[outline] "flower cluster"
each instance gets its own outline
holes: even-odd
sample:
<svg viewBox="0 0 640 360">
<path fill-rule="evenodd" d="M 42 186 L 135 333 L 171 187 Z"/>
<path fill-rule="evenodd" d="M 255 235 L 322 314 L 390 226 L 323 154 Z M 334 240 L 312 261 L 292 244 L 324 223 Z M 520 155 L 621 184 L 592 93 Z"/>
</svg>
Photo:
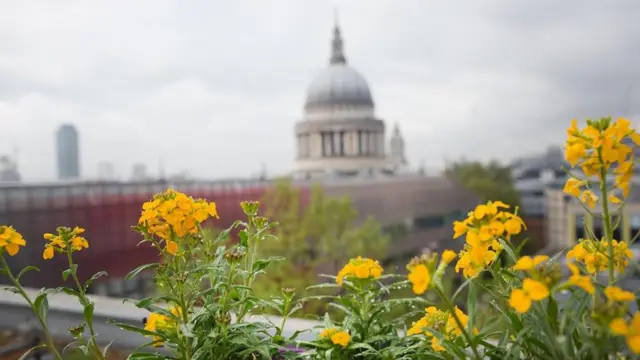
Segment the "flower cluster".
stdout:
<svg viewBox="0 0 640 360">
<path fill-rule="evenodd" d="M 49 241 L 45 246 L 43 253 L 43 259 L 52 259 L 56 251 L 57 252 L 64 252 L 67 248 L 75 252 L 89 247 L 88 241 L 84 237 L 78 236 L 86 231 L 79 226 L 72 229 L 67 227 L 59 227 L 57 230 L 57 235 L 49 233 L 44 234 L 44 239 Z"/>
<path fill-rule="evenodd" d="M 19 246 L 25 246 L 26 242 L 20 233 L 10 226 L 2 225 L 0 228 L 0 255 L 4 249 L 11 256 L 16 255 L 19 251 Z"/>
<path fill-rule="evenodd" d="M 495 260 L 502 249 L 502 245 L 498 242 L 499 238 L 509 239 L 513 235 L 519 234 L 525 226 L 521 218 L 515 213 L 504 211 L 510 206 L 499 201 L 478 205 L 468 216 L 464 221 L 454 221 L 454 239 L 466 234 L 466 243 L 459 255 L 459 259 L 456 265 L 456 272 L 462 271 L 464 276 L 468 278 L 475 277 Z"/>
<path fill-rule="evenodd" d="M 604 238 L 599 241 L 587 239 L 581 241 L 572 248 L 567 254 L 567 259 L 575 261 L 583 264 L 588 272 L 592 274 L 607 270 L 608 266 L 608 252 L 609 242 Z M 615 270 L 619 272 L 623 272 L 633 255 L 626 242 L 614 240 L 611 240 L 611 245 L 613 248 L 613 261 Z"/>
<path fill-rule="evenodd" d="M 341 269 L 336 278 L 336 282 L 340 285 L 342 285 L 345 278 L 352 277 L 360 279 L 379 279 L 383 272 L 383 269 L 377 261 L 367 258 L 357 257 L 359 258 L 352 259 Z"/>
<path fill-rule="evenodd" d="M 412 289 L 415 294 L 420 295 L 427 291 L 431 282 L 432 278 L 437 271 L 443 272 L 445 267 L 455 259 L 457 255 L 453 250 L 444 250 L 440 258 L 440 266 L 436 269 L 437 256 L 424 254 L 411 260 L 407 266 L 408 274 L 407 278 L 412 285 Z"/>
<path fill-rule="evenodd" d="M 442 311 L 433 306 L 431 306 L 425 309 L 426 314 L 420 319 L 412 324 L 412 326 L 407 332 L 408 336 L 423 334 L 430 340 L 433 350 L 441 352 L 445 350 L 438 338 L 434 336 L 428 329 L 432 329 L 442 334 L 446 340 L 454 340 L 461 335 L 464 330 L 459 327 L 454 317 L 451 313 Z M 458 308 L 454 307 L 455 315 L 458 319 L 463 327 L 467 327 L 468 316 Z"/>
<path fill-rule="evenodd" d="M 609 327 L 612 332 L 613 333 L 618 336 L 624 336 L 627 344 L 631 351 L 637 354 L 640 354 L 640 313 L 636 312 L 632 318 L 630 322 L 628 322 L 623 318 L 621 317 L 614 320 L 610 323 Z"/>
<path fill-rule="evenodd" d="M 163 193 L 155 195 L 153 199 L 143 204 L 143 210 L 138 223 L 144 229 L 151 235 L 159 238 L 165 241 L 166 249 L 169 254 L 174 255 L 178 252 L 178 244 L 174 239 L 172 234 L 180 238 L 198 233 L 199 229 L 199 225 L 210 217 L 218 218 L 215 202 L 208 202 L 202 199 L 194 199 L 180 192 L 170 189 Z"/>
<path fill-rule="evenodd" d="M 174 318 L 164 315 L 157 313 L 150 313 L 148 317 L 143 320 L 144 330 L 151 332 L 156 332 L 167 331 L 176 328 L 176 320 L 180 318 L 182 314 L 179 307 L 173 306 L 169 308 L 169 312 L 173 315 Z M 153 337 L 152 347 L 163 347 L 163 341 L 160 336 L 157 335 Z"/>
<path fill-rule="evenodd" d="M 516 271 L 524 272 L 526 276 L 522 282 L 522 288 L 516 288 L 510 293 L 509 303 L 517 312 L 522 313 L 528 312 L 533 302 L 546 299 L 550 294 L 550 289 L 556 285 L 561 277 L 560 270 L 557 264 L 549 264 L 549 256 L 539 255 L 532 258 L 528 256 L 520 257 L 512 269 Z"/>
<path fill-rule="evenodd" d="M 319 335 L 320 339 L 329 339 L 332 344 L 341 346 L 342 348 L 347 347 L 351 339 L 351 337 L 348 332 L 337 328 L 327 328 L 322 331 Z"/>
<path fill-rule="evenodd" d="M 570 127 L 567 131 L 567 140 L 565 150 L 565 157 L 572 167 L 580 166 L 584 175 L 588 178 L 595 176 L 601 181 L 605 181 L 606 175 L 609 169 L 615 166 L 614 174 L 616 174 L 615 187 L 620 190 L 624 197 L 628 197 L 630 181 L 633 173 L 634 156 L 632 147 L 628 143 L 628 139 L 637 144 L 640 144 L 640 136 L 630 126 L 630 121 L 622 118 L 612 122 L 610 118 L 604 118 L 598 121 L 587 120 L 587 126 L 582 129 L 578 128 L 577 121 L 573 120 Z M 593 208 L 599 199 L 589 188 L 587 179 L 581 179 L 576 177 L 570 177 L 565 184 L 564 192 L 579 198 L 585 204 Z M 621 199 L 612 192 L 608 199 L 613 203 L 620 203 Z"/>
</svg>

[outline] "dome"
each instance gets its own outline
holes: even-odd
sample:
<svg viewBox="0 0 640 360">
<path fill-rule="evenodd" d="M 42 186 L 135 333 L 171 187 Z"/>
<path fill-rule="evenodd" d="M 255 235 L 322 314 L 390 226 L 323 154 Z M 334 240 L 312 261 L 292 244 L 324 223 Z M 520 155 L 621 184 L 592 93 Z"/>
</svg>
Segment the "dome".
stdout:
<svg viewBox="0 0 640 360">
<path fill-rule="evenodd" d="M 317 74 L 308 87 L 305 108 L 331 106 L 337 105 L 374 106 L 370 89 L 365 79 L 361 74 L 351 67 L 344 63 L 332 64 Z"/>
</svg>

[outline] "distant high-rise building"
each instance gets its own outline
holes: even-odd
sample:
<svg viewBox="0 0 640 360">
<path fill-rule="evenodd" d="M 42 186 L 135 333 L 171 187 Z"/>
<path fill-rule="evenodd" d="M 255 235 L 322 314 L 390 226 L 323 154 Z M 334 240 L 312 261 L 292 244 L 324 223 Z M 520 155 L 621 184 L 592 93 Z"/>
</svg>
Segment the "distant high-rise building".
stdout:
<svg viewBox="0 0 640 360">
<path fill-rule="evenodd" d="M 103 161 L 99 163 L 98 164 L 98 178 L 99 180 L 110 181 L 115 179 L 115 171 L 112 163 L 107 161 Z"/>
<path fill-rule="evenodd" d="M 56 137 L 57 167 L 59 179 L 76 179 L 80 177 L 79 158 L 79 148 L 78 133 L 76 129 L 73 125 L 65 124 L 60 127 L 57 132 Z"/>
<path fill-rule="evenodd" d="M 0 156 L 0 182 L 17 182 L 21 181 L 21 176 L 18 170 L 16 161 L 5 155 L 6 156 Z"/>
<path fill-rule="evenodd" d="M 146 181 L 150 179 L 150 178 L 147 172 L 147 168 L 145 164 L 139 163 L 133 165 L 132 173 L 130 179 L 132 181 Z"/>
</svg>

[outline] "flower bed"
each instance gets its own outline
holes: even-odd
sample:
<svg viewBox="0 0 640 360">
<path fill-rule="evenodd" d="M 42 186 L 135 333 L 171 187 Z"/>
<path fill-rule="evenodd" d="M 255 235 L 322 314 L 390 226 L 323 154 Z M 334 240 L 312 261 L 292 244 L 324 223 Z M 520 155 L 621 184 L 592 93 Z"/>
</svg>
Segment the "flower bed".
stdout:
<svg viewBox="0 0 640 360">
<path fill-rule="evenodd" d="M 464 236 L 465 246 L 459 253 L 448 250 L 416 257 L 407 265 L 408 277 L 386 273 L 376 260 L 360 257 L 350 260 L 336 276 L 327 276 L 330 282 L 307 289 L 335 289 L 335 295 L 301 297 L 292 289 L 283 289 L 278 297 L 260 299 L 252 290 L 258 276 L 268 276 L 269 264 L 286 259 L 260 257 L 260 243 L 276 240 L 270 231 L 278 225 L 259 214 L 259 202 L 240 203 L 246 219 L 237 221 L 215 238 L 202 237 L 202 222 L 218 216 L 215 204 L 168 189 L 142 205 L 141 217 L 134 229 L 140 234 L 143 246 L 151 246 L 158 250 L 158 263 L 142 265 L 126 276 L 131 279 L 143 271 L 153 270 L 159 295 L 137 301 L 134 305 L 149 312 L 139 326 L 117 323 L 120 328 L 146 336 L 150 341 L 142 346 L 163 347 L 163 351 L 136 350 L 128 358 L 149 360 L 170 357 L 174 359 L 354 359 L 631 359 L 640 353 L 640 313 L 630 313 L 629 304 L 638 302 L 637 294 L 618 287 L 618 280 L 633 263 L 628 242 L 612 238 L 628 197 L 635 163 L 634 147 L 640 144 L 640 137 L 625 119 L 603 118 L 580 128 L 574 120 L 569 128 L 565 155 L 572 167 L 564 192 L 576 197 L 588 211 L 603 218 L 604 236 L 597 239 L 590 230 L 568 253 L 555 256 L 522 256 L 509 240 L 526 228 L 516 209 L 500 201 L 490 201 L 471 210 L 465 220 L 453 222 L 453 240 Z M 32 309 L 44 332 L 47 347 L 58 360 L 64 357 L 47 328 L 48 295 L 63 292 L 76 298 L 83 307 L 83 322 L 68 330 L 74 340 L 72 348 L 91 359 L 107 359 L 109 350 L 98 345 L 94 322 L 94 302 L 85 294 L 90 283 L 105 273 L 99 273 L 81 283 L 73 254 L 90 246 L 81 228 L 59 227 L 54 234 L 45 234 L 44 259 L 63 256 L 69 263 L 62 275 L 75 286 L 44 290 L 31 297 L 19 283 L 23 274 L 37 269 L 30 266 L 17 273 L 8 267 L 5 257 L 15 255 L 27 243 L 16 229 L 4 224 L 0 229 L 0 274 L 8 277 L 13 285 L 7 289 L 21 295 Z M 305 302 L 325 298 L 340 317 L 325 316 L 317 338 L 307 341 L 299 339 L 300 332 L 288 335 L 283 330 L 288 320 L 299 313 Z M 450 295 L 443 283 L 446 272 L 456 270 L 466 281 Z M 252 316 L 267 309 L 280 315 L 279 323 L 250 321 Z M 560 257 L 566 257 L 570 275 L 565 279 L 560 268 Z M 411 288 L 412 296 L 399 298 L 392 295 L 405 288 Z M 239 242 L 227 245 L 230 233 L 237 232 Z M 398 307 L 410 307 L 410 311 L 397 316 Z M 605 282 L 596 276 L 604 271 L 607 275 Z M 610 184 L 606 178 L 613 173 L 615 180 Z"/>
</svg>

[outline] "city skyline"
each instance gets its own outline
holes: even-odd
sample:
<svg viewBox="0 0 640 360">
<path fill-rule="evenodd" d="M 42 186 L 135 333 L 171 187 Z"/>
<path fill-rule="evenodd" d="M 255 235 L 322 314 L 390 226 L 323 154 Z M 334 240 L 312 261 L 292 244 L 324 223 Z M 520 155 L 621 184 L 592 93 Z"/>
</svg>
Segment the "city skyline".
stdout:
<svg viewBox="0 0 640 360">
<path fill-rule="evenodd" d="M 406 138 L 408 163 L 439 168 L 445 159 L 469 158 L 505 160 L 541 151 L 560 142 L 565 124 L 573 117 L 624 115 L 636 120 L 640 106 L 634 86 L 640 76 L 639 61 L 640 26 L 632 19 L 640 4 L 616 1 L 603 5 L 595 1 L 541 2 L 515 5 L 502 1 L 463 5 L 421 1 L 391 2 L 312 2 L 276 1 L 265 4 L 199 2 L 178 6 L 179 2 L 116 2 L 88 4 L 68 0 L 54 5 L 42 1 L 38 7 L 17 2 L 0 4 L 0 37 L 5 45 L 0 52 L 0 128 L 9 138 L 0 147 L 0 154 L 11 154 L 14 147 L 20 148 L 19 170 L 25 180 L 55 179 L 54 130 L 62 123 L 74 123 L 80 135 L 83 176 L 96 177 L 100 163 L 111 162 L 119 173 L 128 174 L 135 163 L 144 163 L 153 175 L 160 160 L 165 164 L 167 173 L 188 172 L 199 178 L 244 177 L 258 172 L 263 162 L 271 174 L 292 171 L 295 154 L 294 123 L 302 117 L 306 86 L 328 60 L 334 9 L 337 5 L 348 59 L 370 83 L 379 116 L 391 125 L 398 122 Z"/>
</svg>

